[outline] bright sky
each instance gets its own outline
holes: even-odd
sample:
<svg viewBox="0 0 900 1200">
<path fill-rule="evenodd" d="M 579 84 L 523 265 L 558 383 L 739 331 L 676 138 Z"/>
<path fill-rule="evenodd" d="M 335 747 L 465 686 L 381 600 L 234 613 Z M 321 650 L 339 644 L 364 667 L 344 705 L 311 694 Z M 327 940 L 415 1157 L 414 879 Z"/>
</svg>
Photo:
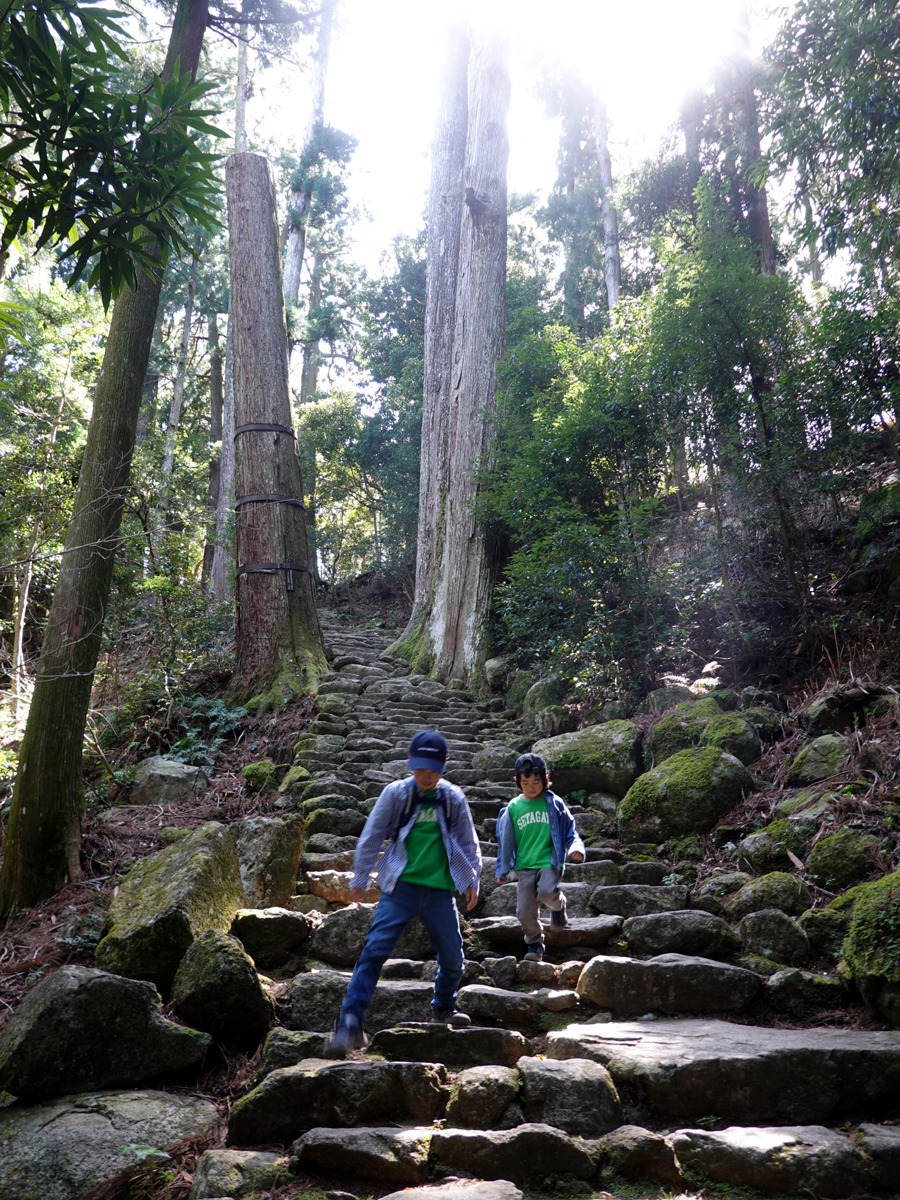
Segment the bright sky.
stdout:
<svg viewBox="0 0 900 1200">
<path fill-rule="evenodd" d="M 545 0 L 479 0 L 471 6 L 476 19 L 492 18 L 508 23 L 512 31 L 509 191 L 546 191 L 555 178 L 557 128 L 532 94 L 535 59 L 543 53 L 572 63 L 573 69 L 603 86 L 607 99 L 614 174 L 653 149 L 674 119 L 682 94 L 705 80 L 716 62 L 732 46 L 737 0 L 645 0 L 625 5 L 607 0 L 562 0 L 551 13 Z M 326 120 L 359 138 L 351 182 L 352 196 L 373 218 L 358 229 L 357 260 L 373 269 L 397 232 L 412 234 L 419 228 L 427 197 L 430 143 L 444 27 L 463 7 L 464 0 L 343 0 L 343 28 L 333 43 L 326 95 Z M 308 119 L 309 95 L 303 79 L 295 78 L 288 94 L 265 82 L 248 114 L 249 124 L 271 134 L 273 120 L 300 137 Z"/>
</svg>

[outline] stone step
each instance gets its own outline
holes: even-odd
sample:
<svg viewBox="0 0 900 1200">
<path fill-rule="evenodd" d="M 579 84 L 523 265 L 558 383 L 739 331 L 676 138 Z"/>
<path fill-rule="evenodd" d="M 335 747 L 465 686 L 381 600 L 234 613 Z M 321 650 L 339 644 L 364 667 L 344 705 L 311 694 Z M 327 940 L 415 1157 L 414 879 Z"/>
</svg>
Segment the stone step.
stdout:
<svg viewBox="0 0 900 1200">
<path fill-rule="evenodd" d="M 645 960 L 622 956 L 596 956 L 584 969 L 578 983 L 579 996 L 598 1007 L 622 1014 L 661 1012 L 668 1014 L 734 1012 L 743 1010 L 756 998 L 762 988 L 762 978 L 755 972 L 709 959 L 673 953 L 668 953 Z"/>
<path fill-rule="evenodd" d="M 706 1116 L 747 1126 L 763 1121 L 787 1124 L 811 1124 L 842 1120 L 900 1116 L 900 1031 L 765 1028 L 716 1020 L 660 1020 L 573 1026 L 547 1034 L 545 1054 L 551 1058 L 589 1058 L 606 1066 L 618 1086 L 629 1089 L 652 1114 L 664 1119 Z"/>
<path fill-rule="evenodd" d="M 368 1052 L 392 1060 L 430 1062 L 440 1062 L 449 1067 L 466 1068 L 483 1065 L 514 1066 L 519 1059 L 534 1053 L 532 1046 L 520 1032 L 500 1028 L 472 1026 L 461 1028 L 425 1023 L 411 1023 L 378 1031 L 371 1040 Z"/>
<path fill-rule="evenodd" d="M 561 949 L 574 946 L 600 947 L 619 934 L 622 928 L 622 918 L 612 915 L 602 915 L 596 917 L 571 919 L 563 929 L 544 925 L 545 944 L 551 949 Z M 475 933 L 496 946 L 522 948 L 524 940 L 521 925 L 514 916 L 500 916 L 470 920 L 469 925 Z"/>
</svg>

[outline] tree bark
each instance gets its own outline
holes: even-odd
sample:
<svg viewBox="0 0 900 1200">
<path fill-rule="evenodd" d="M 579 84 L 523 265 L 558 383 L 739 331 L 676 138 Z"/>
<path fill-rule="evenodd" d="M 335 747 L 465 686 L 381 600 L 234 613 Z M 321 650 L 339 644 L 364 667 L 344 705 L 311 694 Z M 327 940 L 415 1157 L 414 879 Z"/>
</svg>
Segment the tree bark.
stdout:
<svg viewBox="0 0 900 1200">
<path fill-rule="evenodd" d="M 306 460 L 305 491 L 307 505 L 306 514 L 307 535 L 309 547 L 310 563 L 317 581 L 319 577 L 317 557 L 316 520 L 316 449 L 311 446 Z M 314 401 L 318 385 L 318 373 L 321 360 L 320 342 L 316 336 L 303 342 L 300 393 L 300 405 Z M 322 299 L 324 257 L 320 250 L 315 255 L 309 283 L 308 318 L 313 321 Z"/>
<path fill-rule="evenodd" d="M 234 451 L 234 427 L 233 325 L 229 317 L 226 339 L 219 486 L 216 508 L 215 533 L 209 579 L 209 588 L 212 595 L 221 602 L 227 601 L 232 591 L 232 582 L 229 577 L 229 564 L 232 560 L 231 545 L 233 531 L 231 526 L 234 485 L 235 456 Z"/>
<path fill-rule="evenodd" d="M 143 387 L 143 392 L 136 433 L 136 442 L 139 446 L 146 441 L 150 426 L 156 414 L 156 408 L 158 399 L 159 371 L 153 371 L 145 376 Z M 148 362 L 152 359 L 154 350 L 158 350 L 161 343 L 166 309 L 165 302 L 160 302 L 158 307 L 151 344 L 151 350 Z"/>
<path fill-rule="evenodd" d="M 306 222 L 312 198 L 311 190 L 292 190 L 291 201 L 292 217 L 290 221 L 284 263 L 284 290 L 286 303 L 296 306 L 299 300 L 299 290 L 303 263 L 306 247 Z M 304 145 L 309 144 L 315 134 L 316 129 L 324 120 L 325 87 L 333 26 L 338 0 L 330 0 L 322 5 L 316 48 L 312 62 L 312 107 Z"/>
<path fill-rule="evenodd" d="M 182 333 L 173 391 L 167 423 L 164 453 L 162 464 L 163 486 L 163 494 L 160 499 L 160 508 L 163 512 L 167 506 L 170 480 L 174 469 L 175 446 L 177 433 L 180 421 L 184 395 L 187 362 L 197 282 L 198 263 L 195 258 L 190 270 L 184 310 Z"/>
<path fill-rule="evenodd" d="M 496 375 L 505 345 L 505 296 L 507 232 L 507 166 L 509 150 L 507 123 L 510 90 L 508 37 L 480 35 L 473 42 L 469 77 L 467 146 L 464 175 L 465 203 L 462 212 L 449 403 L 449 460 L 441 551 L 428 627 L 435 655 L 433 672 L 438 679 L 475 680 L 485 658 L 492 578 L 483 529 L 474 510 L 481 488 L 480 475 L 490 467 L 496 397 Z"/>
<path fill-rule="evenodd" d="M 761 275 L 770 276 L 776 274 L 775 251 L 769 215 L 766 189 L 753 184 L 749 177 L 750 168 L 762 158 L 758 110 L 753 68 L 750 59 L 749 26 L 749 12 L 745 2 L 738 5 L 735 63 L 735 104 L 743 170 L 743 183 L 750 235 L 759 250 Z"/>
<path fill-rule="evenodd" d="M 429 194 L 423 399 L 415 589 L 413 607 L 406 630 L 392 648 L 409 658 L 414 670 L 430 670 L 434 656 L 425 627 L 432 600 L 436 565 L 440 557 L 448 470 L 449 403 L 461 222 L 464 205 L 464 178 L 468 116 L 468 65 L 470 49 L 468 30 L 458 25 L 449 29 L 439 92 L 440 99 L 432 145 L 432 168 Z"/>
<path fill-rule="evenodd" d="M 39 663 L 34 693 L 21 748 L 0 876 L 0 923 L 22 908 L 39 902 L 68 882 L 81 878 L 82 744 L 93 679 L 100 646 L 144 383 L 162 280 L 139 272 L 135 290 L 121 293 L 114 305 L 74 505 Z M 170 79 L 177 61 L 181 70 L 195 74 L 208 18 L 208 0 L 178 0 L 162 79 Z"/>
<path fill-rule="evenodd" d="M 601 209 L 604 231 L 605 272 L 608 308 L 610 312 L 619 302 L 621 287 L 621 273 L 617 211 L 611 200 L 613 181 L 610 155 L 608 145 L 608 128 L 606 106 L 599 92 L 595 92 L 595 132 L 599 178 L 601 187 Z"/>
<path fill-rule="evenodd" d="M 210 364 L 209 375 L 210 399 L 210 455 L 208 473 L 208 501 L 209 513 L 207 539 L 205 544 L 201 576 L 202 585 L 208 589 L 214 553 L 217 510 L 220 490 L 223 424 L 223 365 L 217 314 L 213 312 L 207 315 L 208 340 Z"/>
<path fill-rule="evenodd" d="M 279 706 L 294 693 L 310 689 L 327 668 L 317 614 L 302 501 L 303 487 L 293 436 L 285 432 L 248 430 L 237 435 L 235 452 L 237 601 L 236 671 L 230 686 L 231 695 L 249 702 L 256 710 Z M 247 153 L 231 156 L 226 165 L 231 281 L 231 324 L 233 332 L 233 368 L 236 428 L 255 422 L 291 427 L 287 337 L 278 240 L 274 179 L 266 158 Z M 279 496 L 281 500 L 244 500 L 252 496 Z"/>
</svg>

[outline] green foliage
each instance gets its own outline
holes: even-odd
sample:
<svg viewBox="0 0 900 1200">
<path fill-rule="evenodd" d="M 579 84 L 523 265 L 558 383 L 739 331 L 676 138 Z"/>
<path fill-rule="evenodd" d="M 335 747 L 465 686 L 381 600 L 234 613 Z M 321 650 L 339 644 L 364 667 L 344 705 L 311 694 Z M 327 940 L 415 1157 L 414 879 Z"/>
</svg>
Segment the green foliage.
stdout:
<svg viewBox="0 0 900 1200">
<path fill-rule="evenodd" d="M 248 710 L 242 707 L 230 707 L 222 699 L 194 696 L 182 704 L 180 712 L 180 727 L 183 735 L 170 746 L 165 756 L 194 766 L 212 765 L 219 749 L 231 736 L 240 720 L 248 716 Z"/>
<path fill-rule="evenodd" d="M 805 233 L 820 237 L 826 252 L 833 253 L 842 246 L 853 246 L 869 277 L 885 278 L 894 272 L 900 226 L 900 113 L 896 98 L 900 89 L 900 33 L 894 0 L 801 0 L 793 8 L 768 53 L 772 68 L 767 78 L 768 129 L 774 140 L 768 159 L 769 168 L 792 174 L 798 209 L 811 202 Z"/>
<path fill-rule="evenodd" d="M 893 983 L 900 983 L 900 872 L 896 872 L 872 884 L 864 885 L 854 890 L 856 896 L 851 923 L 843 948 L 844 960 L 855 978 L 860 979 L 869 976 L 880 976 Z"/>
<path fill-rule="evenodd" d="M 212 171 L 214 157 L 198 142 L 197 133 L 225 136 L 207 122 L 214 110 L 196 106 L 215 86 L 178 74 L 164 83 L 157 75 L 148 87 L 130 91 L 121 78 L 128 36 L 116 19 L 122 15 L 88 3 L 54 0 L 48 4 L 17 0 L 0 27 L 0 131 L 7 140 L 0 153 L 4 166 L 4 183 L 0 191 L 0 209 L 4 222 L 0 251 L 32 227 L 38 231 L 37 247 L 69 241 L 62 258 L 73 260 L 72 280 L 77 280 L 93 262 L 89 283 L 98 285 L 105 305 L 124 287 L 136 284 L 136 269 L 156 270 L 158 252 L 164 260 L 171 249 L 187 253 L 183 224 L 189 219 L 212 231 L 214 202 L 218 186 Z"/>
</svg>

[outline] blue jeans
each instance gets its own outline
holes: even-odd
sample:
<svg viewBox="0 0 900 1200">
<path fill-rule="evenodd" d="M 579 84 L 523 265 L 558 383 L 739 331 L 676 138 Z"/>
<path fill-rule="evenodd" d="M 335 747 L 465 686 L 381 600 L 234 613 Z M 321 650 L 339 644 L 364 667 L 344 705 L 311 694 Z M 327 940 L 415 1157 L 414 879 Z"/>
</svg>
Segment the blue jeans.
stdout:
<svg viewBox="0 0 900 1200">
<path fill-rule="evenodd" d="M 353 971 L 341 1012 L 341 1020 L 351 1013 L 363 1022 L 384 963 L 390 956 L 403 930 L 410 921 L 417 917 L 422 921 L 437 952 L 438 971 L 435 982 L 432 1008 L 453 1009 L 457 996 L 457 990 L 463 969 L 463 944 L 455 898 L 451 892 L 398 881 L 391 893 L 381 895 L 362 951 Z"/>
</svg>

